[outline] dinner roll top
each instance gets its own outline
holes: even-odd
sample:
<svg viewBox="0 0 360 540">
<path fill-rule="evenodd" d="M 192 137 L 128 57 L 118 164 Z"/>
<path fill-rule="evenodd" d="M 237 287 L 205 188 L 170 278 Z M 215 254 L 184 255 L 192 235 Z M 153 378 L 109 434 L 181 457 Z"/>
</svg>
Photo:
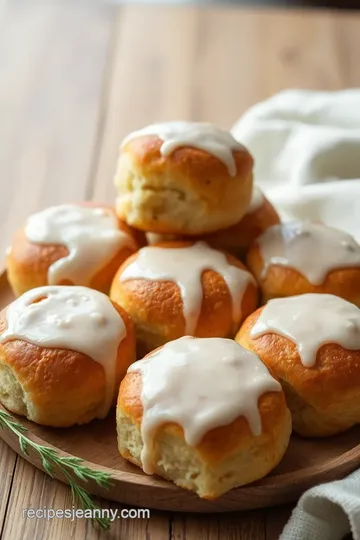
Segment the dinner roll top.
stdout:
<svg viewBox="0 0 360 540">
<path fill-rule="evenodd" d="M 214 499 L 231 488 L 248 483 L 267 474 L 280 460 L 288 444 L 291 428 L 290 415 L 279 383 L 272 376 L 257 356 L 242 348 L 232 340 L 215 338 L 199 339 L 188 336 L 167 344 L 131 366 L 121 385 L 118 401 L 117 416 L 119 449 L 122 456 L 143 468 L 146 473 L 159 475 L 171 480 L 182 487 L 193 490 L 202 498 Z"/>
<path fill-rule="evenodd" d="M 40 424 L 59 427 L 85 423 L 95 418 L 103 418 L 108 412 L 115 399 L 120 382 L 130 364 L 135 360 L 135 342 L 133 324 L 128 314 L 102 293 L 84 287 L 46 286 L 25 293 L 0 313 L 0 402 L 10 410 Z"/>
<path fill-rule="evenodd" d="M 292 413 L 294 430 L 305 436 L 324 436 L 342 432 L 360 421 L 360 311 L 358 307 L 334 295 L 322 294 L 306 294 L 298 296 L 272 300 L 247 318 L 235 339 L 242 345 L 257 354 L 268 367 L 279 379 L 283 386 L 289 407 Z"/>
<path fill-rule="evenodd" d="M 115 276 L 110 293 L 111 298 L 129 312 L 135 323 L 136 332 L 140 353 L 145 353 L 173 339 L 186 335 L 195 335 L 199 337 L 233 337 L 241 321 L 257 307 L 257 290 L 255 280 L 240 261 L 203 243 L 183 242 L 168 242 L 144 248 L 125 262 Z"/>
<path fill-rule="evenodd" d="M 230 226 L 239 221 L 246 212 L 251 198 L 253 160 L 248 151 L 233 138 L 231 134 L 210 124 L 185 122 L 170 122 L 162 124 L 156 124 L 129 135 L 122 144 L 115 177 L 115 183 L 118 193 L 116 208 L 119 216 L 129 224 L 141 230 L 169 234 L 197 235 Z"/>
<path fill-rule="evenodd" d="M 69 204 L 50 207 L 29 217 L 24 228 L 17 232 L 7 258 L 7 267 L 9 283 L 17 296 L 33 288 L 46 285 L 85 285 L 104 292 L 108 292 L 112 278 L 122 262 L 139 248 L 140 235 L 132 230 L 116 216 L 115 211 L 110 207 L 93 203 Z"/>
<path fill-rule="evenodd" d="M 353 237 L 342 231 L 317 223 L 295 221 L 276 225 L 269 228 L 254 242 L 247 255 L 247 264 L 259 283 L 264 301 L 272 298 L 290 296 L 307 293 L 325 293 L 334 294 L 360 306 L 360 247 Z"/>
</svg>

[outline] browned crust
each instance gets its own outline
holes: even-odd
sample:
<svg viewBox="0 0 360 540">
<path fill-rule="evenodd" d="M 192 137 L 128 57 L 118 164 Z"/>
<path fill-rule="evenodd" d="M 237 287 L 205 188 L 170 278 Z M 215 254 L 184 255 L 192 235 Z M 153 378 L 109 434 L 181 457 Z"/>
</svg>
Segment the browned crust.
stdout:
<svg viewBox="0 0 360 540">
<path fill-rule="evenodd" d="M 130 140 L 121 151 L 130 153 L 134 164 L 142 170 L 144 176 L 160 176 L 166 167 L 168 174 L 183 177 L 184 181 L 196 185 L 196 189 L 206 198 L 212 198 L 217 204 L 221 200 L 224 187 L 224 179 L 233 182 L 237 182 L 250 174 L 253 166 L 253 158 L 245 148 L 233 152 L 237 172 L 235 176 L 231 177 L 225 164 L 216 157 L 203 150 L 191 147 L 180 147 L 176 149 L 168 156 L 162 156 L 160 151 L 163 141 L 156 136 L 142 136 Z"/>
<path fill-rule="evenodd" d="M 337 269 L 329 272 L 321 285 L 314 285 L 308 281 L 305 277 L 296 270 L 290 267 L 279 265 L 271 265 L 268 269 L 264 277 L 261 276 L 263 269 L 263 261 L 258 243 L 259 242 L 255 242 L 247 253 L 246 263 L 258 282 L 261 289 L 264 302 L 272 298 L 293 296 L 308 293 L 324 293 L 333 294 L 349 301 L 360 307 L 360 268 L 351 268 Z"/>
<path fill-rule="evenodd" d="M 261 307 L 247 318 L 235 338 L 238 343 L 259 355 L 262 360 L 276 377 L 290 385 L 297 394 L 307 403 L 311 405 L 317 410 L 327 412 L 344 410 L 343 414 L 346 415 L 345 405 L 358 407 L 360 388 L 360 351 L 349 351 L 334 343 L 321 346 L 317 354 L 315 366 L 311 368 L 303 366 L 295 343 L 285 337 L 270 332 L 256 338 L 251 337 L 250 332 L 265 307 Z"/>
<path fill-rule="evenodd" d="M 104 369 L 100 364 L 86 355 L 67 349 L 41 347 L 19 339 L 0 342 L 0 362 L 8 366 L 12 371 L 35 407 L 40 409 L 42 416 L 46 417 L 48 408 L 50 412 L 54 404 L 65 403 L 76 410 L 77 404 L 83 401 L 91 403 L 96 401 L 101 405 L 104 399 L 106 385 Z M 118 350 L 116 375 L 117 379 L 115 387 L 118 388 L 120 383 L 130 365 L 135 359 L 135 339 L 133 323 L 130 316 L 120 307 L 113 303 L 114 307 L 121 317 L 126 327 L 126 336 L 119 345 Z M 6 328 L 6 308 L 0 312 L 0 335 Z"/>
<path fill-rule="evenodd" d="M 135 279 L 121 282 L 119 278 L 125 268 L 135 260 L 137 255 L 133 254 L 120 268 L 115 277 L 111 288 L 110 295 L 113 300 L 123 306 L 133 317 L 135 324 L 154 336 L 154 341 L 149 338 L 139 347 L 146 352 L 168 341 L 185 335 L 185 319 L 183 313 L 183 305 L 180 291 L 178 285 L 171 281 L 154 281 L 142 279 Z M 213 270 L 204 271 L 202 277 L 203 298 L 201 311 L 195 333 L 197 337 L 233 337 L 237 329 L 232 318 L 232 301 L 230 293 L 224 279 Z M 242 301 L 242 320 L 257 307 L 257 289 L 251 282 L 246 289 Z M 193 242 L 163 242 L 156 245 L 166 248 L 191 246 Z M 230 264 L 242 269 L 247 270 L 243 264 L 232 256 L 227 254 L 227 258 Z"/>
<path fill-rule="evenodd" d="M 43 245 L 30 243 L 25 234 L 25 230 L 21 229 L 15 234 L 10 252 L 7 258 L 8 279 L 15 294 L 19 296 L 28 290 L 49 284 L 47 277 L 49 267 L 56 261 L 68 255 L 68 251 L 66 247 L 62 245 Z M 143 233 L 135 232 L 118 218 L 119 229 L 126 233 L 133 239 L 134 243 L 133 247 L 128 246 L 122 247 L 109 263 L 105 267 L 98 271 L 91 281 L 90 287 L 107 293 L 113 277 L 121 264 L 133 253 L 139 248 L 139 240 L 144 246 L 145 242 Z M 115 211 L 112 207 L 105 205 L 101 205 L 94 203 L 80 203 L 83 205 L 105 208 L 110 211 L 116 216 Z M 58 285 L 71 285 L 71 281 L 65 280 Z"/>
<path fill-rule="evenodd" d="M 263 203 L 251 213 L 247 213 L 240 221 L 231 227 L 208 234 L 200 235 L 194 238 L 194 240 L 204 241 L 214 248 L 225 251 L 239 258 L 244 258 L 247 250 L 254 240 L 262 234 L 267 228 L 280 223 L 280 219 L 273 205 L 263 196 Z M 177 241 L 186 240 L 186 237 L 181 235 L 171 238 Z M 157 241 L 163 241 L 159 237 Z"/>
<path fill-rule="evenodd" d="M 245 417 L 241 416 L 230 424 L 213 429 L 206 434 L 196 449 L 204 460 L 210 465 L 214 465 L 243 447 L 247 447 L 254 437 Z M 262 425 L 261 444 L 266 440 L 270 450 L 275 446 L 274 438 L 278 436 L 284 436 L 284 427 L 287 423 L 287 408 L 283 392 L 268 392 L 260 397 L 258 404 Z M 141 374 L 136 372 L 127 373 L 121 384 L 118 399 L 118 408 L 136 424 L 140 426 L 142 421 L 143 411 L 141 396 L 142 383 Z M 181 426 L 175 423 L 167 423 L 159 426 L 158 431 L 162 430 L 183 438 L 184 434 Z"/>
<path fill-rule="evenodd" d="M 190 147 L 181 147 L 176 149 L 168 156 L 162 156 L 160 150 L 162 142 L 157 136 L 142 136 L 129 141 L 121 150 L 115 179 L 120 195 L 117 206 L 118 215 L 124 220 L 142 230 L 168 234 L 185 234 L 192 236 L 234 224 L 244 215 L 251 196 L 253 159 L 246 149 L 237 150 L 233 152 L 236 168 L 236 174 L 231 176 L 225 164 L 216 157 L 202 150 Z M 172 214 L 171 205 L 176 206 L 176 200 L 183 211 L 180 217 Z M 134 178 L 143 199 L 139 196 L 133 198 Z M 187 206 L 189 214 L 187 222 L 185 216 L 184 206 Z M 198 216 L 195 221 L 193 213 Z"/>
<path fill-rule="evenodd" d="M 269 227 L 280 223 L 279 217 L 275 209 L 269 201 L 264 197 L 263 203 L 251 213 L 247 213 L 238 223 L 231 227 L 211 234 L 202 236 L 201 238 L 215 248 L 227 251 L 238 257 L 244 257 L 246 251 L 254 240 L 264 232 Z"/>
</svg>

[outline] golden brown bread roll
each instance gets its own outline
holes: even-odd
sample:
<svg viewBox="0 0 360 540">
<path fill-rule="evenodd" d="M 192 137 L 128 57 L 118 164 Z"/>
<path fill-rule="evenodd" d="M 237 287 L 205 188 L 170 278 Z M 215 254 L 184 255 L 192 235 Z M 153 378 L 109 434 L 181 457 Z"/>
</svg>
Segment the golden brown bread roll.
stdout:
<svg viewBox="0 0 360 540">
<path fill-rule="evenodd" d="M 122 262 L 144 244 L 143 234 L 134 231 L 116 217 L 114 210 L 110 207 L 93 203 L 83 203 L 53 207 L 30 217 L 25 227 L 16 233 L 7 258 L 7 268 L 8 280 L 16 296 L 20 295 L 30 289 L 48 284 L 71 285 L 86 285 L 103 292 L 108 292 L 113 277 Z M 86 212 L 103 212 L 112 217 L 102 228 L 101 216 L 92 216 L 88 214 L 78 215 L 71 212 L 79 208 Z M 52 281 L 50 275 L 51 269 L 66 261 L 68 266 L 59 267 Z M 39 243 L 30 236 L 35 234 L 43 237 Z M 54 238 L 55 233 L 59 241 L 50 243 L 46 238 Z M 27 229 L 30 221 L 32 227 Z M 111 234 L 119 236 L 111 238 Z M 85 235 L 82 239 L 81 234 Z"/>
<path fill-rule="evenodd" d="M 236 344 L 233 340 L 213 338 L 203 339 L 185 337 L 167 344 L 131 366 L 120 387 L 117 410 L 117 426 L 119 450 L 122 457 L 143 468 L 146 473 L 159 475 L 174 482 L 180 487 L 195 491 L 201 498 L 214 499 L 230 489 L 246 484 L 262 477 L 275 467 L 282 457 L 288 445 L 291 429 L 291 419 L 281 387 L 257 357 Z"/>
<path fill-rule="evenodd" d="M 40 424 L 58 427 L 62 427 L 86 423 L 94 419 L 104 417 L 116 399 L 119 384 L 129 366 L 135 359 L 135 341 L 133 324 L 129 315 L 102 293 L 83 287 L 63 287 L 43 287 L 29 291 L 6 308 L 0 314 L 0 402 L 11 411 Z"/>
<path fill-rule="evenodd" d="M 144 248 L 132 256 L 121 266 L 114 279 L 110 292 L 110 297 L 131 315 L 135 325 L 138 349 L 142 355 L 171 340 L 186 335 L 195 335 L 199 337 L 233 337 L 240 322 L 257 307 L 257 290 L 255 281 L 243 264 L 232 256 L 213 249 L 203 243 L 183 242 L 168 242 Z"/>
<path fill-rule="evenodd" d="M 301 435 L 311 437 L 321 437 L 340 433 L 360 422 L 360 310 L 354 305 L 334 295 L 322 294 L 305 294 L 299 296 L 272 300 L 247 318 L 235 338 L 238 343 L 257 354 L 282 384 L 288 405 L 292 413 L 293 429 Z"/>
<path fill-rule="evenodd" d="M 274 207 L 256 186 L 254 186 L 252 200 L 246 213 L 240 221 L 231 227 L 208 234 L 197 236 L 197 240 L 204 241 L 216 249 L 224 250 L 233 255 L 241 259 L 245 257 L 246 252 L 254 240 L 264 232 L 268 228 L 273 225 L 280 223 L 279 217 Z M 147 238 L 150 245 L 163 241 L 170 240 L 185 240 L 186 236 L 173 236 L 170 238 L 160 234 L 152 233 L 148 233 Z"/>
<path fill-rule="evenodd" d="M 130 135 L 124 142 L 120 151 L 115 178 L 115 183 L 118 193 L 116 208 L 119 216 L 129 224 L 141 230 L 167 234 L 177 234 L 196 235 L 214 231 L 233 225 L 241 219 L 247 210 L 251 198 L 253 161 L 251 155 L 229 133 L 208 124 L 190 123 L 184 122 L 170 123 L 151 126 Z"/>
<path fill-rule="evenodd" d="M 261 289 L 263 301 L 278 297 L 284 297 L 307 293 L 325 293 L 334 294 L 360 306 L 360 247 L 354 239 L 345 232 L 328 227 L 319 223 L 295 222 L 289 222 L 270 227 L 260 236 L 255 241 L 247 253 L 246 263 L 257 280 Z"/>
</svg>

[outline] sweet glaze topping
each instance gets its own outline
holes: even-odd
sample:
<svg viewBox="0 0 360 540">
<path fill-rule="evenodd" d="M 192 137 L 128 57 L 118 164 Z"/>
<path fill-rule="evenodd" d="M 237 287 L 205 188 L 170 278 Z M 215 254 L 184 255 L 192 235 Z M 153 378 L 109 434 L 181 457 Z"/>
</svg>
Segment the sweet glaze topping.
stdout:
<svg viewBox="0 0 360 540">
<path fill-rule="evenodd" d="M 316 362 L 317 353 L 322 344 L 335 343 L 348 350 L 360 350 L 360 311 L 357 306 L 337 296 L 328 294 L 306 294 L 298 296 L 270 300 L 265 306 L 250 333 L 251 337 L 255 338 L 268 333 L 274 333 L 286 337 L 296 344 L 302 363 L 305 367 L 313 367 Z"/>
<path fill-rule="evenodd" d="M 143 279 L 163 281 L 172 281 L 176 283 L 180 290 L 183 303 L 183 310 L 186 323 L 186 334 L 193 335 L 196 330 L 197 323 L 201 310 L 203 294 L 201 279 L 202 273 L 206 270 L 213 270 L 223 277 L 227 285 L 232 298 L 234 324 L 240 322 L 241 316 L 241 303 L 242 297 L 248 284 L 256 282 L 250 273 L 228 263 L 225 255 L 221 252 L 213 249 L 203 242 L 198 242 L 189 247 L 169 248 L 151 246 L 140 249 L 136 258 L 121 274 L 120 281 L 126 281 L 132 279 Z"/>
<path fill-rule="evenodd" d="M 48 269 L 48 281 L 51 286 L 67 280 L 76 285 L 89 285 L 92 278 L 101 268 L 105 267 L 122 247 L 135 245 L 133 239 L 119 228 L 116 216 L 109 210 L 100 207 L 94 208 L 75 205 L 62 205 L 51 207 L 33 215 L 28 218 L 25 230 L 26 237 L 31 242 L 37 244 L 51 244 L 64 245 L 69 251 L 68 255 L 56 261 Z"/>
<path fill-rule="evenodd" d="M 258 187 L 254 185 L 253 188 L 251 201 L 248 209 L 246 213 L 246 214 L 250 214 L 254 212 L 260 208 L 264 202 L 265 198 L 262 192 Z"/>
<path fill-rule="evenodd" d="M 183 428 L 186 443 L 191 446 L 197 446 L 206 434 L 213 429 L 229 424 L 241 416 L 245 417 L 254 436 L 259 436 L 262 430 L 260 413 L 258 407 L 258 400 L 264 393 L 281 391 L 281 386 L 270 374 L 266 367 L 255 354 L 245 349 L 232 340 L 217 338 L 194 338 L 187 336 L 168 343 L 144 359 L 132 364 L 127 372 L 140 372 L 142 377 L 142 387 L 141 398 L 143 409 L 141 432 L 143 443 L 141 458 L 144 471 L 148 474 L 154 474 L 154 464 L 152 458 L 153 438 L 159 425 L 174 422 Z"/>
<path fill-rule="evenodd" d="M 6 313 L 7 327 L 0 337 L 0 343 L 12 340 L 20 339 L 41 347 L 69 349 L 86 355 L 103 366 L 106 378 L 106 393 L 100 417 L 105 417 L 111 406 L 115 390 L 117 355 L 119 345 L 126 336 L 126 327 L 121 317 L 105 294 L 85 287 L 75 286 L 45 286 L 28 291 L 8 306 Z"/>
<path fill-rule="evenodd" d="M 328 273 L 337 269 L 360 266 L 360 246 L 353 237 L 342 231 L 317 223 L 299 222 L 295 221 L 272 226 L 265 231 L 257 240 L 264 265 L 262 274 L 263 278 L 271 265 L 278 265 L 291 267 L 307 278 L 309 282 L 315 285 L 319 285 L 323 283 Z"/>
<path fill-rule="evenodd" d="M 131 140 L 139 137 L 151 135 L 158 136 L 163 142 L 160 151 L 162 156 L 168 156 L 176 149 L 180 147 L 195 147 L 213 155 L 223 162 L 231 176 L 236 176 L 236 166 L 233 154 L 233 150 L 244 150 L 244 147 L 233 137 L 231 133 L 209 123 L 177 121 L 153 124 L 142 129 L 131 133 L 124 139 L 121 146 L 123 147 Z"/>
</svg>

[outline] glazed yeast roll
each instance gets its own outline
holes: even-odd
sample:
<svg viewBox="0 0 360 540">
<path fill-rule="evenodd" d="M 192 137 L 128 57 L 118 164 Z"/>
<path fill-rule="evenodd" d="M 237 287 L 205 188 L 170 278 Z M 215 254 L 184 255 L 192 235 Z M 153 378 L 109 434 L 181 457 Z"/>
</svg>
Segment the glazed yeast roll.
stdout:
<svg viewBox="0 0 360 540">
<path fill-rule="evenodd" d="M 169 341 L 185 335 L 194 335 L 200 337 L 233 337 L 241 321 L 257 307 L 257 290 L 254 278 L 238 260 L 231 256 L 211 248 L 206 243 L 178 242 L 169 242 L 140 249 L 138 253 L 129 258 L 120 268 L 114 279 L 109 296 L 131 315 L 135 324 L 136 334 L 139 351 L 144 354 Z"/>
<path fill-rule="evenodd" d="M 105 416 L 116 399 L 119 385 L 129 366 L 135 359 L 135 337 L 131 319 L 123 309 L 113 304 L 107 296 L 90 288 L 75 286 L 45 286 L 26 292 L 0 313 L 0 402 L 11 411 L 40 424 L 57 427 L 62 427 L 85 423 Z"/>
<path fill-rule="evenodd" d="M 247 254 L 247 265 L 255 276 L 260 286 L 264 302 L 271 298 L 284 297 L 307 293 L 325 293 L 334 294 L 360 306 L 360 247 L 353 237 L 342 231 L 328 227 L 320 223 L 313 223 L 296 221 L 272 226 L 265 231 L 254 243 Z"/>
<path fill-rule="evenodd" d="M 294 430 L 304 436 L 326 436 L 339 433 L 360 422 L 360 311 L 357 306 L 334 295 L 312 293 L 287 298 L 270 300 L 267 304 L 248 317 L 235 339 L 242 345 L 257 354 L 282 384 L 292 416 Z"/>
<path fill-rule="evenodd" d="M 253 160 L 248 152 L 230 133 L 208 123 L 180 122 L 169 122 L 149 126 L 126 137 L 121 146 L 115 178 L 115 183 L 118 193 L 116 208 L 119 216 L 129 224 L 141 230 L 166 234 L 195 235 L 210 232 L 233 225 L 241 219 L 247 210 L 251 197 Z"/>
<path fill-rule="evenodd" d="M 224 250 L 240 258 L 244 258 L 245 254 L 252 242 L 268 228 L 273 225 L 281 222 L 275 209 L 257 186 L 254 186 L 250 204 L 243 218 L 234 225 L 226 229 L 217 231 L 211 234 L 203 235 L 201 239 L 206 242 L 214 248 Z"/>
<path fill-rule="evenodd" d="M 266 367 L 255 354 L 247 351 L 232 340 L 217 338 L 193 338 L 188 336 L 168 343 L 131 366 L 120 387 L 117 410 L 117 425 L 119 449 L 121 456 L 141 467 L 148 474 L 157 474 L 174 482 L 179 486 L 196 492 L 201 498 L 214 499 L 232 488 L 246 484 L 264 476 L 275 467 L 282 457 L 288 445 L 291 429 L 291 419 L 280 384 L 270 374 Z"/>
<path fill-rule="evenodd" d="M 280 223 L 279 217 L 275 209 L 257 186 L 253 186 L 252 196 L 250 204 L 244 217 L 237 223 L 231 227 L 208 234 L 197 237 L 198 240 L 204 241 L 214 248 L 227 251 L 237 257 L 243 259 L 252 242 L 268 228 L 273 225 Z M 173 235 L 162 235 L 155 233 L 148 233 L 147 238 L 150 245 L 163 241 L 171 239 L 185 239 L 185 237 L 177 237 Z"/>
<path fill-rule="evenodd" d="M 16 234 L 7 258 L 8 279 L 13 290 L 17 296 L 30 289 L 46 285 L 82 285 L 108 292 L 112 280 L 121 263 L 139 248 L 135 235 L 126 224 L 120 221 L 111 207 L 83 204 L 69 204 L 50 207 L 29 217 L 25 226 Z"/>
</svg>

